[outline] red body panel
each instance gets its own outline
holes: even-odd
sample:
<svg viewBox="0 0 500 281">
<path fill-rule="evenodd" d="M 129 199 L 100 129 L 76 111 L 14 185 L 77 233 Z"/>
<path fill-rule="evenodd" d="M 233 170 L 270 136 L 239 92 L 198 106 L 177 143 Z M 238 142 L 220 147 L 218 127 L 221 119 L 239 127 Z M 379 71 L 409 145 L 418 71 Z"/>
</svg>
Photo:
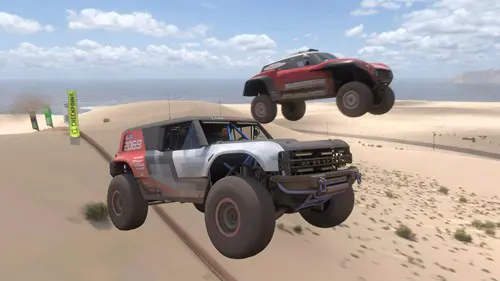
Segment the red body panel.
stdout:
<svg viewBox="0 0 500 281">
<path fill-rule="evenodd" d="M 146 150 L 145 148 L 142 130 L 135 130 L 122 133 L 122 136 L 120 142 L 120 146 L 116 155 L 114 161 L 126 162 L 132 170 L 133 173 L 136 178 L 148 178 L 149 174 L 146 165 L 145 158 Z"/>
</svg>

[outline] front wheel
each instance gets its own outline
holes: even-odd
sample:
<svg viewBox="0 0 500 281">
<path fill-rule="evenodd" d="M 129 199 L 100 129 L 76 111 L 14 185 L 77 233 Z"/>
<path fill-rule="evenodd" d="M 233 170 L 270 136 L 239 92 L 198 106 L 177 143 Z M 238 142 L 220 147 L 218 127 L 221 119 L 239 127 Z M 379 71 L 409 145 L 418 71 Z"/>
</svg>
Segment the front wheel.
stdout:
<svg viewBox="0 0 500 281">
<path fill-rule="evenodd" d="M 211 189 L 206 200 L 205 211 L 205 222 L 209 238 L 216 249 L 223 255 L 232 259 L 243 259 L 254 256 L 264 250 L 270 242 L 273 236 L 275 227 L 275 208 L 270 194 L 260 182 L 253 178 L 231 176 L 227 176 L 217 181 Z"/>
<path fill-rule="evenodd" d="M 369 112 L 374 115 L 381 115 L 385 114 L 391 110 L 395 103 L 395 95 L 393 90 L 388 86 L 381 90 L 380 90 L 375 94 L 374 99 L 374 103 L 372 107 Z"/>
<path fill-rule="evenodd" d="M 148 212 L 148 202 L 143 198 L 137 181 L 132 174 L 121 174 L 114 177 L 111 181 L 108 189 L 107 198 L 108 213 L 113 224 L 117 229 L 125 231 L 135 229 L 141 226 L 145 222 Z"/>
<path fill-rule="evenodd" d="M 287 102 L 282 104 L 281 109 L 283 115 L 287 120 L 292 121 L 297 121 L 301 119 L 305 114 L 306 110 L 306 105 L 305 101 L 297 101 L 295 102 Z"/>
<path fill-rule="evenodd" d="M 276 103 L 272 101 L 269 95 L 258 95 L 252 100 L 251 107 L 251 113 L 253 118 L 260 123 L 264 124 L 272 122 L 276 118 L 277 112 L 277 107 Z"/>
<path fill-rule="evenodd" d="M 336 99 L 336 103 L 339 110 L 343 115 L 350 117 L 360 117 L 364 115 L 371 109 L 373 105 L 373 101 L 374 97 L 369 87 L 365 84 L 357 81 L 352 81 L 354 82 L 349 82 L 340 87 L 337 93 Z"/>
<path fill-rule="evenodd" d="M 355 203 L 355 196 L 352 187 L 344 192 L 333 196 L 330 200 L 325 203 L 322 210 L 311 208 L 300 211 L 302 218 L 312 225 L 321 228 L 329 228 L 334 227 L 344 222 L 350 215 L 354 207 Z"/>
</svg>

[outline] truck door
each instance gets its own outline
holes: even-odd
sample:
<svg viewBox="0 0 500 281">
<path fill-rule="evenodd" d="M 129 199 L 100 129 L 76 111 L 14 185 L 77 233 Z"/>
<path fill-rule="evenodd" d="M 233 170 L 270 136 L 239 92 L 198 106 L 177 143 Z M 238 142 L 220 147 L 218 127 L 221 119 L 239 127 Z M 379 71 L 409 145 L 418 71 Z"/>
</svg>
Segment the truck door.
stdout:
<svg viewBox="0 0 500 281">
<path fill-rule="evenodd" d="M 208 176 L 200 174 L 206 161 L 206 155 L 208 148 L 199 146 L 199 141 L 196 129 L 192 122 L 185 123 L 166 127 L 163 141 L 162 150 L 156 152 L 155 166 L 150 168 L 155 181 L 160 185 L 160 189 L 165 197 L 179 201 L 192 202 L 199 202 L 203 200 L 208 183 Z"/>
<path fill-rule="evenodd" d="M 327 80 L 324 76 L 324 72 L 318 71 L 310 71 L 315 62 L 306 55 L 291 57 L 287 61 L 287 69 L 278 72 L 283 82 L 282 94 L 282 98 L 287 99 L 310 99 L 321 98 L 327 95 L 326 84 L 327 86 Z"/>
</svg>

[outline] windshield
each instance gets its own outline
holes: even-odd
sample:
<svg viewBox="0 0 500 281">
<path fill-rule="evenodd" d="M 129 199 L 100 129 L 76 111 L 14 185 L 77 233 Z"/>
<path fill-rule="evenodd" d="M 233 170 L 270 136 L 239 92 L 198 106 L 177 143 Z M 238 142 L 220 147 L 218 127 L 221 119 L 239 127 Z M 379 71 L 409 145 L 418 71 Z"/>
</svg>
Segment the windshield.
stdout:
<svg viewBox="0 0 500 281">
<path fill-rule="evenodd" d="M 267 140 L 272 138 L 258 123 L 252 122 L 238 122 L 216 121 L 208 121 L 206 122 L 202 122 L 202 127 L 206 137 L 209 144 L 213 144 L 218 142 L 227 141 L 252 140 Z"/>
<path fill-rule="evenodd" d="M 336 59 L 337 57 L 335 55 L 328 53 L 323 52 L 320 52 L 313 54 L 317 56 L 317 57 L 320 61 L 324 61 L 332 59 Z"/>
</svg>

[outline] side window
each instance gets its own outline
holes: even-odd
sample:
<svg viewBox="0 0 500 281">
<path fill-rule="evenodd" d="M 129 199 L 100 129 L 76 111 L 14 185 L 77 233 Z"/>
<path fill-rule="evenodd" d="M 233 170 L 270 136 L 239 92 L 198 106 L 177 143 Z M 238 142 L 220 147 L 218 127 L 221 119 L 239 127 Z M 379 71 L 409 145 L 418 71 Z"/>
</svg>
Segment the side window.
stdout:
<svg viewBox="0 0 500 281">
<path fill-rule="evenodd" d="M 191 122 L 188 123 L 180 124 L 166 127 L 165 130 L 164 146 L 164 151 L 169 151 L 191 149 L 198 148 L 199 144 L 196 132 L 196 130 Z"/>
<path fill-rule="evenodd" d="M 292 57 L 287 59 L 283 62 L 287 63 L 282 67 L 280 68 L 283 70 L 287 70 L 296 68 L 300 67 L 298 66 L 298 62 L 300 61 L 301 56 L 295 56 L 297 57 Z"/>
<path fill-rule="evenodd" d="M 196 130 L 192 122 L 191 122 L 187 128 L 186 130 L 186 134 L 182 147 L 180 148 L 184 150 L 191 149 L 195 149 L 200 147 Z"/>
</svg>

